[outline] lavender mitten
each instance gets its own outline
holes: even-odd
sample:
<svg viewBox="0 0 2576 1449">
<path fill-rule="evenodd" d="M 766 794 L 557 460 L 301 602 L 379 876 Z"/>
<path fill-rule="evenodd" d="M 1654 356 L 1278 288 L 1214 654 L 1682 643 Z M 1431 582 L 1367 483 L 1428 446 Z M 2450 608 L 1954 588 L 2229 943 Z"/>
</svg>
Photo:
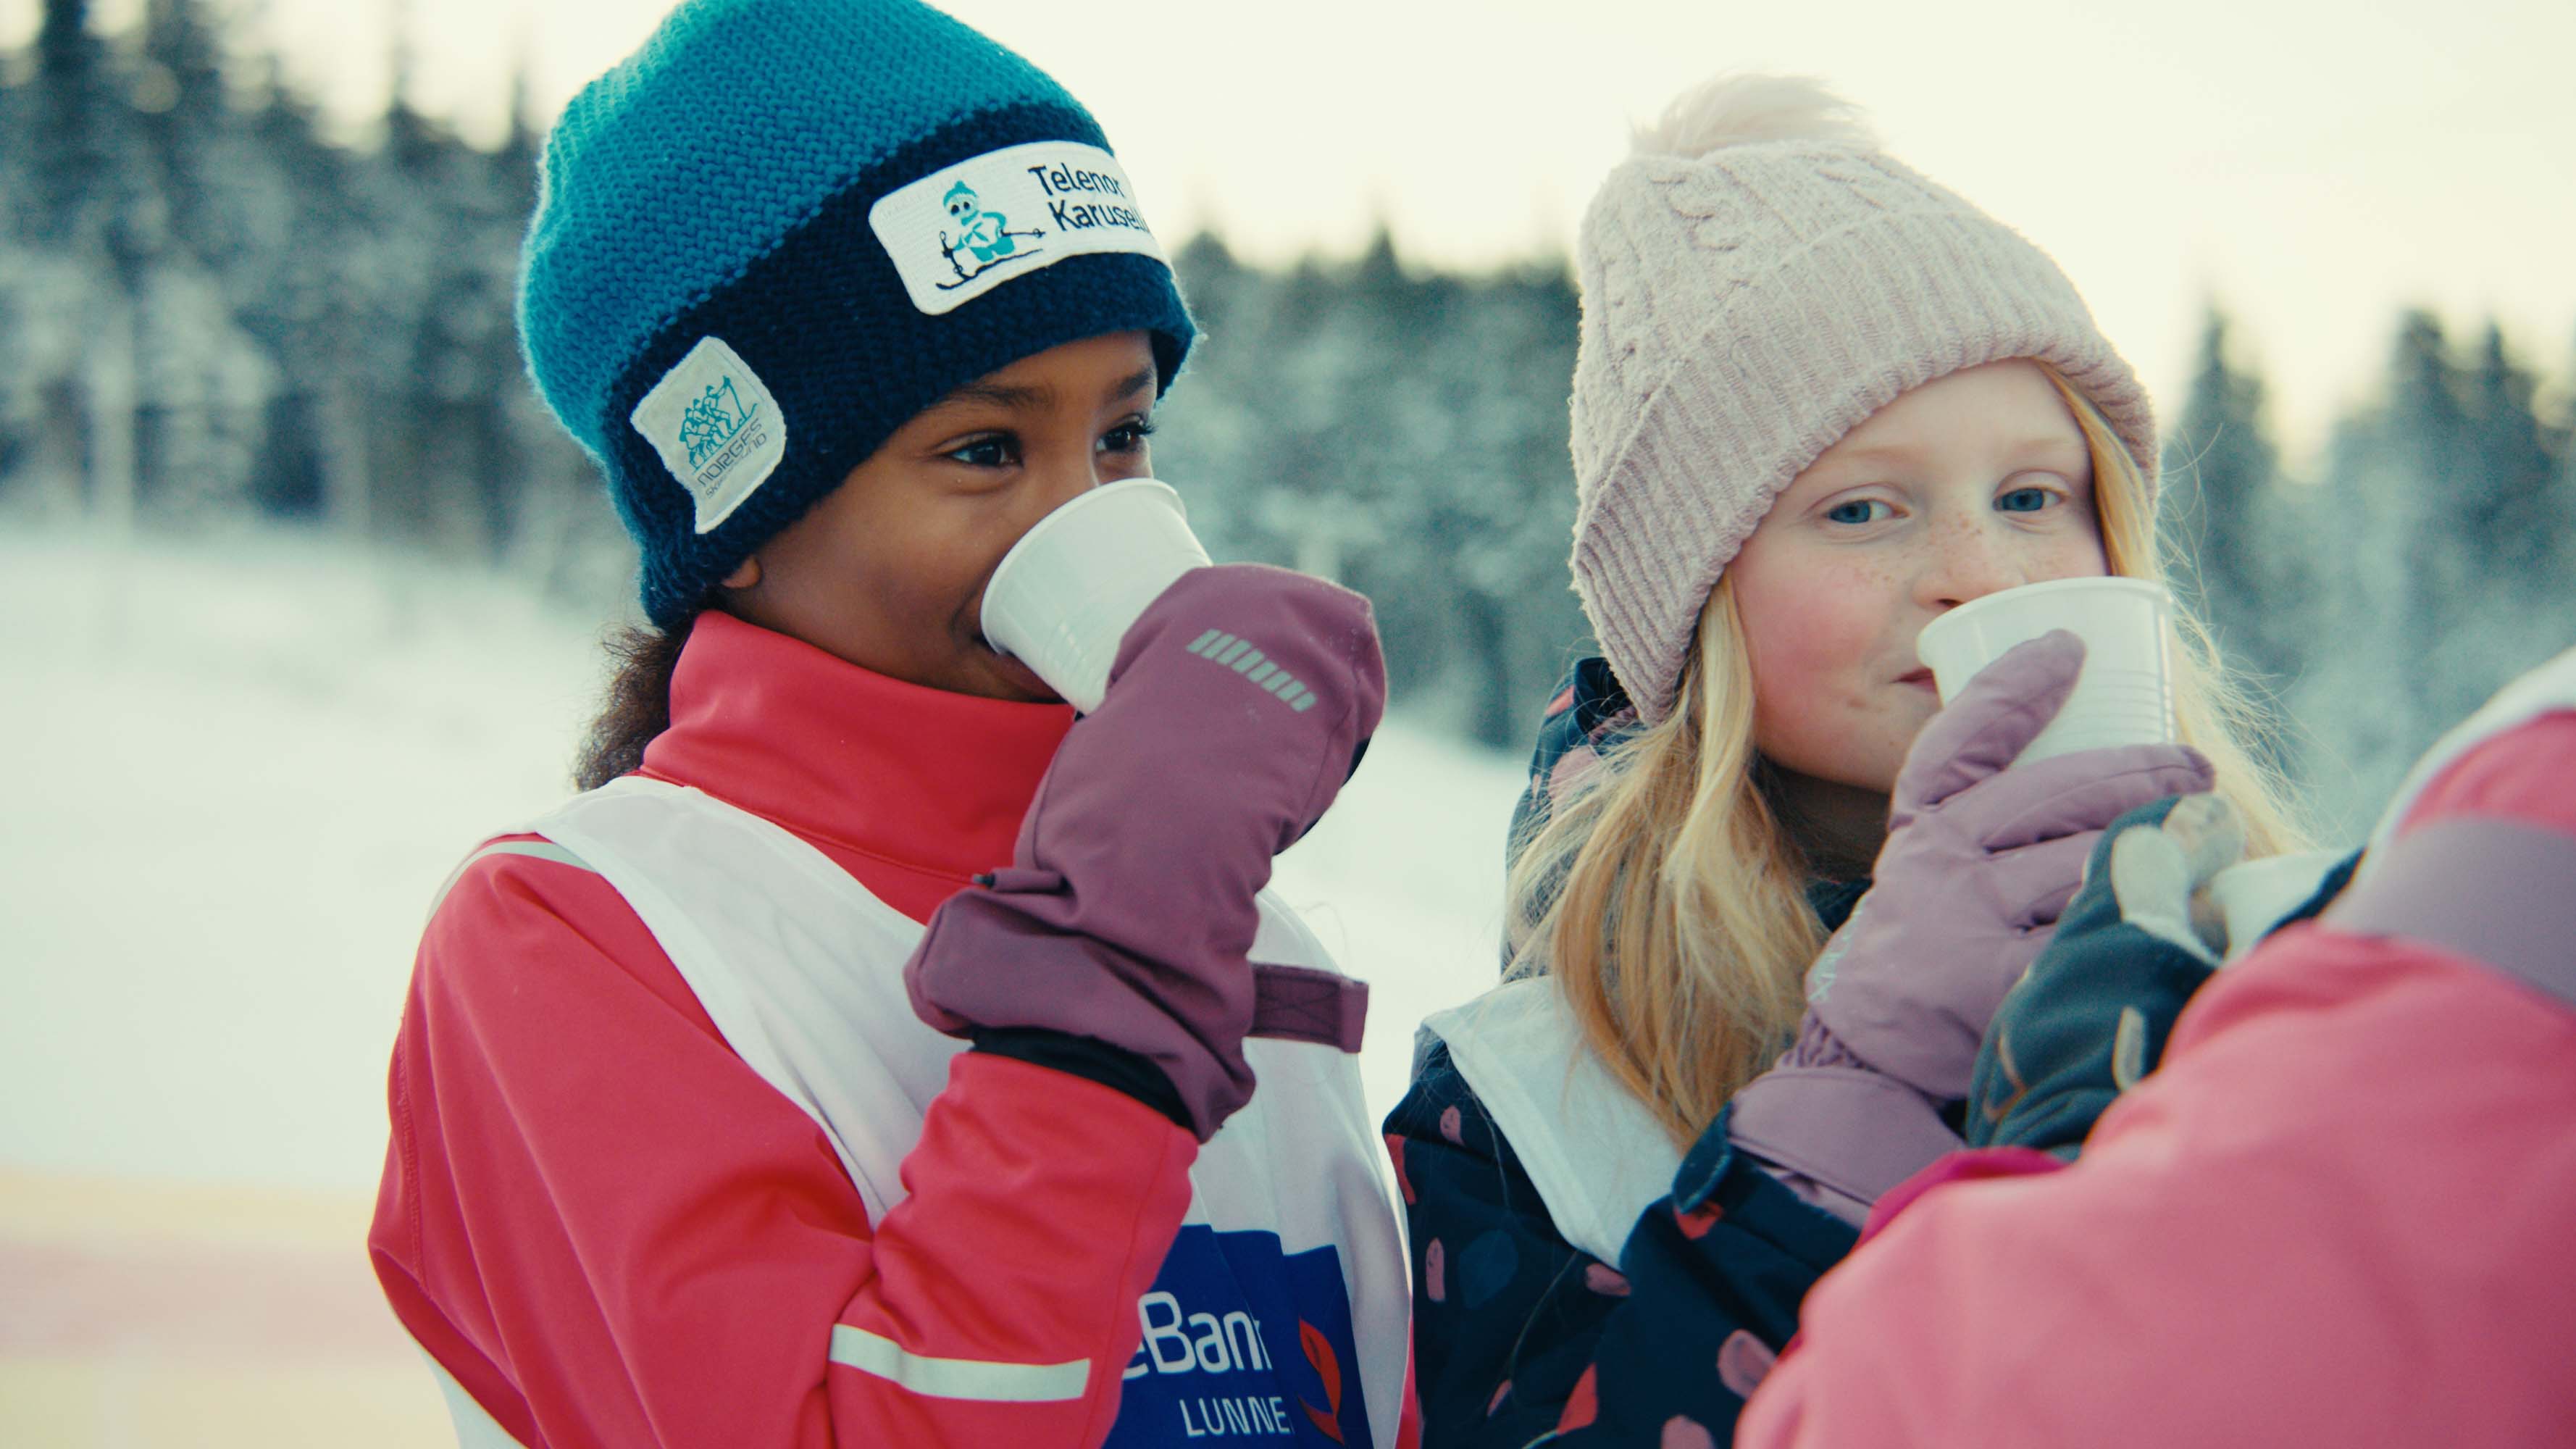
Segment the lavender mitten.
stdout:
<svg viewBox="0 0 2576 1449">
<path fill-rule="evenodd" d="M 2080 751 L 2008 769 L 2063 705 L 2081 669 L 2084 647 L 2072 633 L 2058 630 L 2012 649 L 1978 675 L 1928 724 L 1912 746 L 1891 797 L 1890 827 L 1869 890 L 1812 968 L 1809 985 L 1812 1021 L 1861 1063 L 1941 1103 L 1965 1098 L 1981 1038 L 1999 1003 L 2049 939 L 2101 830 L 2127 811 L 2169 796 L 2205 792 L 2213 784 L 2210 763 L 2187 745 L 2155 744 Z"/>
<path fill-rule="evenodd" d="M 1254 1089 L 1241 1044 L 1254 1023 L 1259 992 L 1247 956 L 1259 925 L 1254 897 L 1269 879 L 1272 858 L 1316 823 L 1351 773 L 1383 710 L 1385 679 L 1369 604 L 1359 595 L 1317 579 L 1258 565 L 1193 569 L 1157 599 L 1123 637 L 1101 707 L 1072 726 L 1024 821 L 1012 867 L 941 905 L 905 971 L 914 1010 L 948 1035 L 1032 1028 L 1102 1041 L 1151 1062 L 1175 1088 L 1186 1124 L 1204 1141 Z"/>
</svg>

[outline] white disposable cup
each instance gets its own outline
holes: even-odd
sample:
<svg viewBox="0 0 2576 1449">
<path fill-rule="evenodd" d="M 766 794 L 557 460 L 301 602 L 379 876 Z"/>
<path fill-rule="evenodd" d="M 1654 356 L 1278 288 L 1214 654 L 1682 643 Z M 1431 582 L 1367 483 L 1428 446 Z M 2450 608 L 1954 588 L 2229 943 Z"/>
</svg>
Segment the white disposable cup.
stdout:
<svg viewBox="0 0 2576 1449">
<path fill-rule="evenodd" d="M 2328 848 L 2241 862 L 2218 872 L 2209 882 L 2208 891 L 2225 924 L 2229 942 L 2227 961 L 2237 960 L 2290 913 L 2315 895 L 2325 877 L 2349 853 Z"/>
<path fill-rule="evenodd" d="M 1091 489 L 1047 514 L 1006 553 L 986 585 L 979 617 L 984 638 L 997 650 L 1023 661 L 1065 700 L 1086 713 L 1099 707 L 1120 642 L 1148 605 L 1186 571 L 1211 564 L 1210 557 L 1187 525 L 1185 507 L 1177 491 L 1157 480 L 1136 477 Z"/>
<path fill-rule="evenodd" d="M 2070 630 L 2083 641 L 2087 653 L 2075 689 L 2053 720 L 2016 759 L 2020 764 L 2099 747 L 2174 741 L 2176 735 L 2172 654 L 2171 595 L 2158 583 L 2121 577 L 2089 577 L 2047 581 L 1997 592 L 1958 606 L 1927 624 L 1918 637 L 1917 656 L 1932 671 L 1941 700 L 1950 702 L 1977 673 L 2014 646 L 2057 629 Z"/>
</svg>

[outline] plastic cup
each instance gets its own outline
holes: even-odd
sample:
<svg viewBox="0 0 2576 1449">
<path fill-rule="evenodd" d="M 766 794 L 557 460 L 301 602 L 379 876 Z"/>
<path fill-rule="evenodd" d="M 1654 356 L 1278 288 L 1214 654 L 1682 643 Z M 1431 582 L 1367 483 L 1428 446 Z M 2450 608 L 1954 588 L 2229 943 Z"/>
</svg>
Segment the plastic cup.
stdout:
<svg viewBox="0 0 2576 1449">
<path fill-rule="evenodd" d="M 2069 630 L 2085 642 L 2086 656 L 2075 689 L 2054 719 L 2015 761 L 2021 764 L 2092 748 L 2173 741 L 2176 736 L 2172 661 L 2171 596 L 2161 584 L 2122 577 L 2088 577 L 2048 581 L 2001 591 L 1958 606 L 1926 625 L 1917 641 L 1917 657 L 1932 670 L 1939 695 L 1946 704 L 1985 666 L 2016 645 L 2059 628 Z"/>
<path fill-rule="evenodd" d="M 2320 849 L 2246 861 L 2219 871 L 2208 884 L 2209 893 L 2225 924 L 2229 942 L 2227 962 L 2238 960 L 2288 915 L 2315 895 L 2327 874 L 2347 856 L 2347 851 Z"/>
<path fill-rule="evenodd" d="M 1160 481 L 1136 477 L 1091 489 L 1043 517 L 1005 554 L 986 585 L 979 619 L 985 639 L 998 651 L 1022 660 L 1067 702 L 1086 713 L 1099 707 L 1119 644 L 1146 607 L 1186 571 L 1211 564 L 1210 557 L 1187 525 L 1185 507 L 1178 492 Z"/>
</svg>

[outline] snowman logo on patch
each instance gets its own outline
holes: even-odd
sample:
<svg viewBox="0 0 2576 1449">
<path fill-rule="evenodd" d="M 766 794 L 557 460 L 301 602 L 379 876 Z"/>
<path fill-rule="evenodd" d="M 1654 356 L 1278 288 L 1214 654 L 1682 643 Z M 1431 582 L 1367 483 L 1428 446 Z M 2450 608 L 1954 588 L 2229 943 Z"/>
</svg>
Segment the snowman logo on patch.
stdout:
<svg viewBox="0 0 2576 1449">
<path fill-rule="evenodd" d="M 954 281 L 936 283 L 940 290 L 953 290 L 994 267 L 1025 260 L 1043 254 L 1041 248 L 1020 246 L 1018 239 L 1041 239 L 1042 231 L 1009 231 L 1005 214 L 984 210 L 977 192 L 961 179 L 943 196 L 943 208 L 961 230 L 954 236 L 941 232 L 941 251 L 957 275 Z"/>
</svg>

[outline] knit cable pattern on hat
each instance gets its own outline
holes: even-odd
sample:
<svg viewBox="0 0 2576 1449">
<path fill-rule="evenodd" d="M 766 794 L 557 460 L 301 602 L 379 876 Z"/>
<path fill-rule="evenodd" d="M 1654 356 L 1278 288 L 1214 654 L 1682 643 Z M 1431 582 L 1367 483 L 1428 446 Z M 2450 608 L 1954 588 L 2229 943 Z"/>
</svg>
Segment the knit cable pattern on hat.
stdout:
<svg viewBox="0 0 2576 1449">
<path fill-rule="evenodd" d="M 1584 309 L 1572 403 L 1572 449 L 1579 500 L 1571 563 L 1577 591 L 1618 680 L 1650 724 L 1669 713 L 1700 610 L 1724 569 L 1785 486 L 1844 434 L 1905 391 L 1954 371 L 2015 357 L 2049 361 L 2101 408 L 2152 483 L 2155 427 L 2144 391 L 2058 267 L 2034 245 L 1952 193 L 1873 149 L 1841 142 L 1786 140 L 1722 146 L 1701 156 L 1636 155 L 1610 173 L 1585 214 L 1577 250 Z"/>
</svg>

